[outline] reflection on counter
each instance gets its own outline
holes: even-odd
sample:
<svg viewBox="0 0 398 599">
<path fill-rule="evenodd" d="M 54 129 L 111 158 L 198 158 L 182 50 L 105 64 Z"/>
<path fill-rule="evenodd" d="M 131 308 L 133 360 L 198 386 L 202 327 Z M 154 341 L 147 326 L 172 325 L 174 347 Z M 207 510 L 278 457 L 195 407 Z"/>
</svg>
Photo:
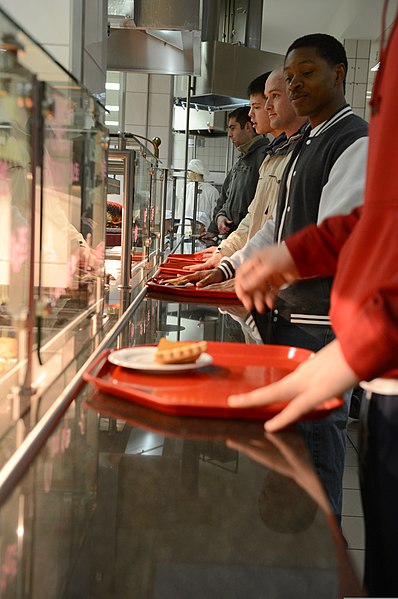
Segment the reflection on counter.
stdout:
<svg viewBox="0 0 398 599">
<path fill-rule="evenodd" d="M 1 581 L 2 597 L 17 597 L 22 587 L 27 596 L 50 599 L 80 597 L 100 599 L 133 596 L 137 599 L 151 597 L 165 599 L 234 597 L 248 599 L 271 596 L 280 599 L 317 597 L 336 599 L 342 590 L 345 596 L 359 596 L 359 588 L 351 571 L 341 569 L 342 560 L 346 559 L 344 547 L 329 514 L 328 506 L 301 440 L 294 432 L 264 439 L 262 424 L 171 417 L 159 414 L 86 389 L 66 414 L 2 510 Z"/>
</svg>

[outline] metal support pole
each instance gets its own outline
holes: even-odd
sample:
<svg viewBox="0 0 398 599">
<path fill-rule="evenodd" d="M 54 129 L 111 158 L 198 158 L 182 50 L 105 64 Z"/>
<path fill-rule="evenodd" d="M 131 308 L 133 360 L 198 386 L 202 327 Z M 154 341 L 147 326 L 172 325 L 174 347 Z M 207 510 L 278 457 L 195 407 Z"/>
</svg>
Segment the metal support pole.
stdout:
<svg viewBox="0 0 398 599">
<path fill-rule="evenodd" d="M 199 190 L 198 185 L 198 181 L 194 181 L 194 203 L 193 208 L 192 229 L 192 234 L 191 238 L 192 246 L 192 253 L 195 253 L 196 235 L 197 216 L 198 194 Z"/>
<path fill-rule="evenodd" d="M 175 219 L 176 197 L 176 193 L 177 179 L 174 175 L 173 177 L 172 192 L 172 204 L 171 209 L 172 219 L 171 224 L 170 245 L 170 249 L 172 249 L 174 245 L 175 231 Z"/>
<path fill-rule="evenodd" d="M 33 102 L 32 113 L 31 142 L 32 149 L 31 160 L 31 173 L 32 177 L 30 191 L 30 218 L 29 279 L 29 290 L 27 312 L 26 320 L 23 323 L 24 317 L 19 318 L 18 327 L 22 326 L 26 327 L 26 347 L 28 348 L 25 374 L 23 384 L 20 390 L 21 399 L 31 396 L 33 392 L 32 385 L 32 368 L 33 356 L 31 350 L 33 346 L 33 334 L 36 318 L 36 307 L 34 278 L 35 274 L 35 249 L 37 216 L 36 215 L 36 200 L 38 177 L 40 182 L 40 192 L 42 195 L 43 189 L 43 145 L 44 123 L 43 119 L 44 83 L 40 83 L 34 76 L 32 88 L 32 98 Z M 37 322 L 39 340 L 41 331 L 42 323 L 40 319 Z M 40 278 L 39 289 L 39 294 L 41 294 L 41 280 Z M 42 267 L 42 260 L 40 260 L 40 270 Z M 38 344 L 38 351 L 40 351 L 40 341 Z M 38 276 L 41 277 L 41 269 Z"/>
<path fill-rule="evenodd" d="M 187 183 L 188 152 L 189 140 L 190 108 L 191 90 L 191 76 L 187 76 L 187 94 L 186 115 L 185 138 L 185 158 L 184 167 L 185 173 L 184 178 L 183 197 L 183 201 L 182 218 L 181 227 L 182 235 L 186 234 L 185 233 L 185 215 L 186 205 Z"/>
<path fill-rule="evenodd" d="M 125 159 L 124 198 L 123 210 L 121 244 L 122 249 L 121 260 L 121 280 L 120 289 L 127 289 L 131 287 L 131 263 L 133 212 L 133 208 L 134 196 L 133 198 L 134 187 L 135 167 L 136 155 L 135 151 L 127 150 L 123 152 Z"/>
<path fill-rule="evenodd" d="M 168 173 L 168 169 L 163 169 L 162 193 L 162 201 L 160 215 L 160 253 L 164 253 L 165 235 L 166 207 L 167 201 Z"/>
</svg>

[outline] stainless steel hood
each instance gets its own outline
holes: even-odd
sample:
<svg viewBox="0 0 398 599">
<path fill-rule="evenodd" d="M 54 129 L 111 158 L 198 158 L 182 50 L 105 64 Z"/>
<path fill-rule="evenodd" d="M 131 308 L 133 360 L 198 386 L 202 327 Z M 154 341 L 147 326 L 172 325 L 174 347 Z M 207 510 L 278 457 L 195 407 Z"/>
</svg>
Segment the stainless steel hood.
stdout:
<svg viewBox="0 0 398 599">
<path fill-rule="evenodd" d="M 257 49 L 260 44 L 263 0 L 108 0 L 109 31 L 108 48 L 108 70 L 176 75 L 175 92 L 176 104 L 183 105 L 187 100 L 187 79 L 185 75 L 193 76 L 190 104 L 199 110 L 226 110 L 247 103 L 246 89 L 250 81 L 264 72 L 271 70 L 283 63 L 283 56 Z"/>
<path fill-rule="evenodd" d="M 108 11 L 109 30 L 107 64 L 109 70 L 167 74 L 200 74 L 201 12 L 201 0 L 130 0 L 108 0 Z"/>
<path fill-rule="evenodd" d="M 216 110 L 224 110 L 248 103 L 247 86 L 252 80 L 266 71 L 270 71 L 283 64 L 283 55 L 276 54 L 242 46 L 215 41 L 208 41 L 201 44 L 201 76 L 195 78 L 194 87 L 191 97 L 191 105 L 199 109 Z M 177 103 L 184 103 L 186 99 L 186 85 L 182 78 L 177 78 L 175 92 Z"/>
</svg>

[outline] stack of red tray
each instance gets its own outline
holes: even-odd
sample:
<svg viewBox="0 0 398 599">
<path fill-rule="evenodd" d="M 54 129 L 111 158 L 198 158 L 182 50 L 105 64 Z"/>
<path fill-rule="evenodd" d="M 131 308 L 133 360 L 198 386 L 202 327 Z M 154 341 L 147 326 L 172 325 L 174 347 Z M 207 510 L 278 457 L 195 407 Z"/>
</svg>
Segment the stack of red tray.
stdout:
<svg viewBox="0 0 398 599">
<path fill-rule="evenodd" d="M 198 288 L 194 285 L 189 286 L 181 285 L 165 285 L 164 281 L 168 279 L 189 274 L 183 267 L 202 263 L 206 261 L 201 254 L 172 254 L 160 265 L 157 275 L 151 278 L 147 281 L 147 285 L 152 295 L 160 298 L 170 295 L 201 302 L 221 304 L 226 303 L 240 304 L 235 291 L 218 289 Z"/>
</svg>

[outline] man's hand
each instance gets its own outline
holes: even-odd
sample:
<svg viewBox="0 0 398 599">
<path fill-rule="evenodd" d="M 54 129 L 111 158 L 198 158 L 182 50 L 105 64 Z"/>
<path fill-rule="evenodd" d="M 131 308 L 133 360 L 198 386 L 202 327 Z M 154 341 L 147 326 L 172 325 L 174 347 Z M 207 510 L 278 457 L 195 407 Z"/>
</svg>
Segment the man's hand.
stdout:
<svg viewBox="0 0 398 599">
<path fill-rule="evenodd" d="M 203 243 L 210 242 L 217 242 L 218 238 L 218 234 L 210 231 L 205 231 L 204 233 L 199 236 L 200 241 L 205 242 Z"/>
<path fill-rule="evenodd" d="M 217 246 L 214 246 L 206 248 L 202 250 L 201 250 L 194 255 L 196 256 L 202 256 L 202 257 L 207 259 L 211 257 L 217 249 Z"/>
<path fill-rule="evenodd" d="M 278 414 L 264 424 L 266 432 L 274 432 L 294 422 L 319 404 L 325 401 L 340 395 L 345 391 L 357 385 L 358 377 L 346 362 L 338 340 L 334 340 L 311 358 L 304 362 L 293 372 L 277 382 L 245 394 L 233 395 L 228 398 L 229 405 L 233 407 L 248 407 L 268 404 L 281 401 L 289 401 L 288 405 Z"/>
<path fill-rule="evenodd" d="M 183 267 L 185 271 L 186 270 L 192 272 L 196 272 L 216 268 L 220 262 L 223 256 L 221 252 L 217 252 L 212 254 L 210 258 L 205 262 L 201 264 L 191 265 Z"/>
<path fill-rule="evenodd" d="M 284 244 L 271 246 L 263 250 L 257 252 L 250 258 L 241 265 L 237 271 L 235 289 L 239 298 L 247 310 L 251 311 L 255 307 L 259 313 L 263 313 L 267 305 L 271 309 L 274 303 L 274 299 L 277 293 L 282 286 L 294 282 L 299 276 L 298 272 L 292 257 L 286 246 Z"/>
<path fill-rule="evenodd" d="M 220 233 L 224 234 L 228 233 L 234 221 L 227 219 L 227 217 L 223 215 L 219 215 L 216 219 L 216 224 Z"/>
<path fill-rule="evenodd" d="M 216 269 L 212 269 L 194 273 L 184 277 L 184 283 L 190 282 L 195 283 L 198 288 L 206 287 L 208 285 L 223 282 L 224 278 L 220 270 Z"/>
</svg>

